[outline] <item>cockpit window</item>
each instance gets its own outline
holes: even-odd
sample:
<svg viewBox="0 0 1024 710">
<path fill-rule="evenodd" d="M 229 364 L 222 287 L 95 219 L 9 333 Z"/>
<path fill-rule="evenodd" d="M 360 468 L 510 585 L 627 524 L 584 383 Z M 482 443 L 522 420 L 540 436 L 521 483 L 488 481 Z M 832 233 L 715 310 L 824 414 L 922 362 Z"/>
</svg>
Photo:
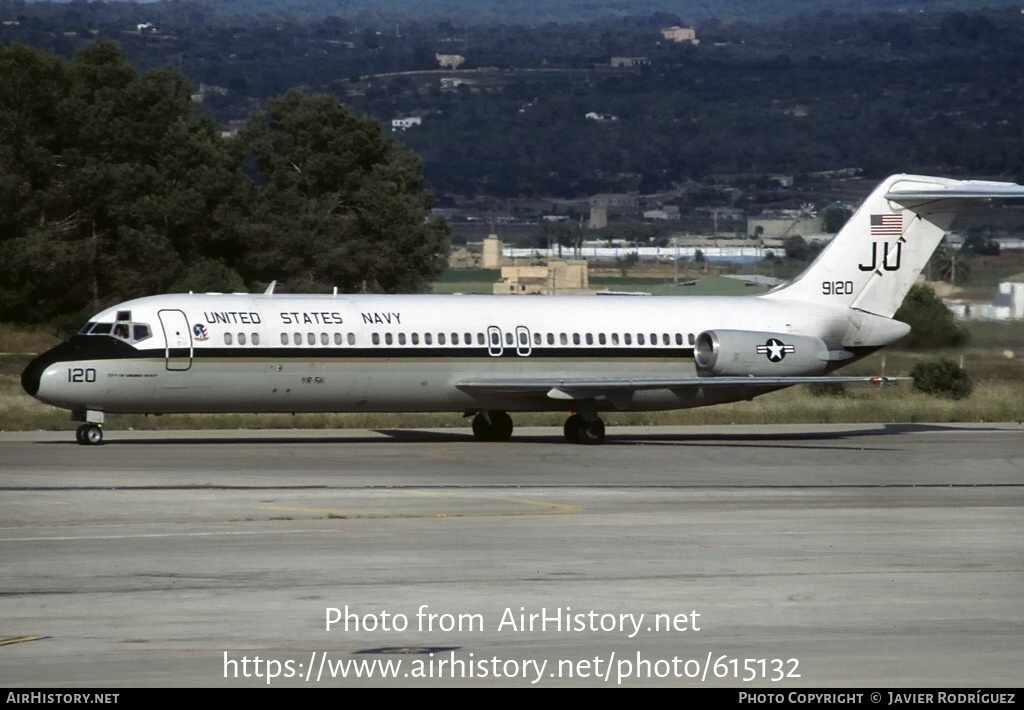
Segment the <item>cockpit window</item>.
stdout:
<svg viewBox="0 0 1024 710">
<path fill-rule="evenodd" d="M 113 327 L 113 323 L 94 323 L 88 333 L 90 335 L 109 335 Z"/>
<path fill-rule="evenodd" d="M 152 330 L 148 324 L 124 322 L 120 321 L 116 323 L 89 322 L 79 331 L 79 335 L 88 335 L 95 336 L 100 335 L 113 336 L 134 343 L 142 341 L 152 337 Z"/>
<path fill-rule="evenodd" d="M 152 334 L 149 326 L 145 324 L 133 324 L 132 331 L 133 329 L 133 342 L 138 342 L 149 338 Z"/>
</svg>

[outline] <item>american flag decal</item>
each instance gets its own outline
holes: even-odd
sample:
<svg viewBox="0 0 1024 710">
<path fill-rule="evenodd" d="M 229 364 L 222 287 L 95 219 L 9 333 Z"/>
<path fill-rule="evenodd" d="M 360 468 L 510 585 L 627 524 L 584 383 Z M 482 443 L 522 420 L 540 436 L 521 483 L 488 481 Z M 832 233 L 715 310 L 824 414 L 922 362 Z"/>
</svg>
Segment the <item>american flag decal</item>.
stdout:
<svg viewBox="0 0 1024 710">
<path fill-rule="evenodd" d="M 870 232 L 872 237 L 883 237 L 894 236 L 898 237 L 902 235 L 902 216 L 898 214 L 877 214 L 870 217 Z"/>
</svg>

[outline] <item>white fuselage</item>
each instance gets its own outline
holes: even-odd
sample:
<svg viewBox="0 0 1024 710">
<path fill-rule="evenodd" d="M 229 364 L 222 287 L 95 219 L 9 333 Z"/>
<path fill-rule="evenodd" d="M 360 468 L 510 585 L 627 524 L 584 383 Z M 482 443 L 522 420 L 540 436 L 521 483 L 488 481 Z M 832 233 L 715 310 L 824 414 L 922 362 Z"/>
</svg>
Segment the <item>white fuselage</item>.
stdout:
<svg viewBox="0 0 1024 710">
<path fill-rule="evenodd" d="M 91 319 L 104 334 L 75 336 L 81 342 L 117 340 L 108 324 L 122 323 L 129 333 L 144 325 L 143 339 L 121 338 L 120 354 L 57 360 L 41 371 L 37 398 L 55 405 L 78 411 L 161 413 L 180 412 L 280 412 L 565 410 L 565 403 L 534 392 L 470 393 L 456 387 L 461 381 L 499 378 L 694 378 L 693 342 L 698 333 L 713 328 L 815 336 L 842 344 L 849 327 L 848 311 L 751 297 L 573 297 L 333 295 L 329 296 L 182 294 L 142 298 L 117 305 Z M 736 399 L 722 391 L 697 403 L 690 394 L 665 390 L 636 392 L 628 409 L 679 408 Z M 875 348 L 885 342 L 861 342 L 856 345 Z"/>
</svg>

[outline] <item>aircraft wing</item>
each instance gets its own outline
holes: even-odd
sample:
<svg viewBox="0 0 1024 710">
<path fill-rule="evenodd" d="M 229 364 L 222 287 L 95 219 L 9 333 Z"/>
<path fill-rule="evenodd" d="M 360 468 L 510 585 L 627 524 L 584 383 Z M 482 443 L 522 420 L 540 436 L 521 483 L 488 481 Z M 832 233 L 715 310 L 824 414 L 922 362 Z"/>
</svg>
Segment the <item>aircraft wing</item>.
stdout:
<svg viewBox="0 0 1024 710">
<path fill-rule="evenodd" d="M 905 377 L 853 376 L 793 376 L 765 377 L 761 376 L 731 377 L 717 377 L 663 378 L 540 378 L 465 380 L 454 385 L 468 394 L 489 395 L 533 395 L 544 393 L 549 399 L 570 401 L 598 399 L 615 400 L 638 391 L 661 390 L 679 390 L 704 388 L 739 387 L 774 388 L 802 384 L 847 383 L 885 383 L 909 379 Z"/>
</svg>

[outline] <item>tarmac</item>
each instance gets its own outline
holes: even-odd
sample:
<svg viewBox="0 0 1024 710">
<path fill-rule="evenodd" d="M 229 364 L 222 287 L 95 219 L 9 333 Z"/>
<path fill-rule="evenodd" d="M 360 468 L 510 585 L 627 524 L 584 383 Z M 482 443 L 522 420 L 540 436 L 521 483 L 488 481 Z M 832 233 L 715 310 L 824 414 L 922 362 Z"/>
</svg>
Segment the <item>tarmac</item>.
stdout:
<svg viewBox="0 0 1024 710">
<path fill-rule="evenodd" d="M 605 446 L 566 445 L 560 429 L 522 428 L 509 443 L 476 443 L 467 429 L 404 430 L 109 432 L 102 447 L 78 446 L 72 432 L 0 433 L 0 688 L 239 687 L 555 687 L 726 687 L 786 693 L 800 688 L 982 688 L 1019 686 L 1024 657 L 1024 431 L 1012 424 L 887 424 L 610 428 Z"/>
</svg>

